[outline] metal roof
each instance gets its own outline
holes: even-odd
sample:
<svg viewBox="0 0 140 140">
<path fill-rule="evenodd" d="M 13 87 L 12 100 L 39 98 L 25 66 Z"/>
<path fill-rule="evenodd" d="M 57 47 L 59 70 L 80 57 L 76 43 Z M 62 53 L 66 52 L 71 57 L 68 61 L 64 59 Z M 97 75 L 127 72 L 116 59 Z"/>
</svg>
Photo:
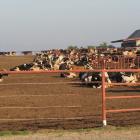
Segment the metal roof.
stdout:
<svg viewBox="0 0 140 140">
<path fill-rule="evenodd" d="M 129 36 L 128 39 L 136 38 L 140 38 L 140 30 L 137 30 Z"/>
</svg>

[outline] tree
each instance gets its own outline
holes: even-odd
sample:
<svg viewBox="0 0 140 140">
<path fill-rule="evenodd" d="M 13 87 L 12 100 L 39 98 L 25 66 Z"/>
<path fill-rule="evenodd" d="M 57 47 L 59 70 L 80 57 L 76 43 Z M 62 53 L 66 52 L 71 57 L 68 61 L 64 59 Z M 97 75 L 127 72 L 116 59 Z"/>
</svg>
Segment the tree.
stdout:
<svg viewBox="0 0 140 140">
<path fill-rule="evenodd" d="M 97 47 L 102 48 L 108 48 L 108 44 L 105 42 L 102 43 Z"/>
<path fill-rule="evenodd" d="M 77 46 L 71 46 L 73 45 L 69 46 L 66 48 L 69 50 L 79 49 L 78 48 Z"/>
<path fill-rule="evenodd" d="M 96 46 L 90 45 L 86 47 L 89 49 L 96 49 Z"/>
</svg>

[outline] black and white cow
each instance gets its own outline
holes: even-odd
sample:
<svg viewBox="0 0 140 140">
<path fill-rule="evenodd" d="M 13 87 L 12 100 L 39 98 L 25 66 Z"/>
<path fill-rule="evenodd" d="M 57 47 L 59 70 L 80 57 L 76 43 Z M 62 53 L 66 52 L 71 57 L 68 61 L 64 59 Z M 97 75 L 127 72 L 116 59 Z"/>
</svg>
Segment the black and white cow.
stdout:
<svg viewBox="0 0 140 140">
<path fill-rule="evenodd" d="M 109 76 L 112 81 L 119 83 L 136 83 L 137 81 L 136 74 L 132 72 L 117 72 L 115 73 L 109 73 Z"/>
<path fill-rule="evenodd" d="M 123 73 L 120 74 L 122 74 L 121 78 L 122 76 L 122 82 L 125 83 L 136 83 L 137 82 L 137 78 L 135 73 L 131 72 L 127 72 Z"/>
<path fill-rule="evenodd" d="M 80 80 L 82 80 L 82 82 L 83 82 L 87 85 L 92 86 L 94 88 L 101 88 L 102 82 L 101 84 L 102 78 L 102 74 L 99 72 L 88 72 L 90 73 L 82 72 L 84 73 L 80 73 L 79 76 Z M 105 73 L 105 77 L 108 84 L 109 83 L 110 85 L 111 81 L 109 77 L 108 73 Z"/>
<path fill-rule="evenodd" d="M 8 74 L 0 74 L 0 82 L 4 81 L 3 80 L 3 77 L 6 76 L 8 76 Z"/>
<path fill-rule="evenodd" d="M 70 70 L 70 64 L 71 66 L 70 62 L 71 63 L 68 59 L 66 59 L 60 64 L 59 69 L 60 70 Z M 69 78 L 75 78 L 76 76 L 76 74 L 72 72 L 64 72 L 60 74 L 60 77 Z"/>
<path fill-rule="evenodd" d="M 105 75 L 106 81 L 108 84 L 108 85 L 112 83 L 112 82 L 121 83 L 136 83 L 137 80 L 136 75 L 135 73 L 129 72 L 121 72 L 111 73 L 111 72 L 109 73 L 105 72 Z M 101 88 L 101 86 L 102 74 L 98 72 L 86 73 L 87 72 L 83 73 L 85 72 L 79 74 L 80 81 L 81 79 L 83 83 L 84 82 L 87 85 L 92 86 L 94 88 Z"/>
<path fill-rule="evenodd" d="M 62 62 L 64 63 L 60 64 L 59 69 L 60 70 L 68 70 L 68 66 L 66 62 Z M 68 74 L 69 73 L 60 73 L 60 77 L 66 77 Z"/>
<path fill-rule="evenodd" d="M 32 68 L 33 66 L 32 62 L 31 64 L 22 64 L 14 67 L 9 70 L 11 71 L 25 71 L 30 70 L 31 66 Z"/>
</svg>

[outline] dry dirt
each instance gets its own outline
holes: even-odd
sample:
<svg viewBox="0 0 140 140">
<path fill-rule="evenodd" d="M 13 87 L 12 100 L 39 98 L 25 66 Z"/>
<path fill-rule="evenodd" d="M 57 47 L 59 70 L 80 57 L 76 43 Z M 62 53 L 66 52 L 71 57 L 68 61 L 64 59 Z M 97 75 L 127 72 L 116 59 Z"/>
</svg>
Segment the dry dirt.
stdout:
<svg viewBox="0 0 140 140">
<path fill-rule="evenodd" d="M 61 84 L 67 82 L 74 82 L 79 80 L 77 79 L 72 79 L 72 80 L 60 78 L 58 74 L 44 74 L 20 75 L 16 75 L 10 75 L 4 78 L 4 81 L 0 85 L 0 130 L 28 130 L 51 129 L 68 129 L 87 128 L 98 127 L 102 126 L 101 111 L 101 89 L 94 89 L 78 84 L 70 83 Z M 118 126 L 124 126 L 133 125 L 135 126 L 140 124 L 140 112 L 130 112 L 128 113 L 111 113 L 107 114 L 107 120 L 109 125 Z M 111 100 L 113 101 L 108 101 L 107 106 L 108 109 L 131 108 L 140 107 L 139 99 L 122 99 L 124 100 L 116 99 Z M 0 57 L 0 68 L 8 69 L 18 64 L 27 63 L 32 61 L 32 57 L 28 56 L 16 57 L 6 57 Z M 140 95 L 140 87 L 117 87 L 108 89 L 107 95 L 113 95 L 111 96 L 122 95 Z M 37 83 L 49 83 L 47 84 L 35 84 Z M 33 84 L 25 84 L 27 83 L 35 83 Z M 9 108 L 3 108 L 7 106 Z M 41 106 L 43 108 L 37 108 Z M 55 83 L 62 82 L 59 84 Z M 23 119 L 22 121 L 19 119 Z"/>
</svg>

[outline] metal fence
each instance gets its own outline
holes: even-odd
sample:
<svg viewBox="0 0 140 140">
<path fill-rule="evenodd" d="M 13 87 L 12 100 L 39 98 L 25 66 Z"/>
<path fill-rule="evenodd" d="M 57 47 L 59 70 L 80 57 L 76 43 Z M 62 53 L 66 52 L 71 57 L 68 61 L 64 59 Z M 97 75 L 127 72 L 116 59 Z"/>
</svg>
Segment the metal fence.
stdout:
<svg viewBox="0 0 140 140">
<path fill-rule="evenodd" d="M 105 72 L 140 72 L 140 69 L 117 69 L 109 70 L 104 69 L 100 70 L 102 71 L 102 114 L 103 126 L 106 126 L 107 124 L 107 113 L 111 113 L 124 112 L 136 111 L 140 111 L 140 108 L 136 108 L 122 109 L 117 109 L 115 110 L 111 109 L 113 110 L 107 109 L 106 105 L 107 101 L 107 100 L 118 99 L 133 99 L 140 98 L 140 95 L 123 96 L 107 96 L 106 94 L 106 90 L 105 86 L 106 86 L 105 76 Z M 112 83 L 112 85 L 130 85 L 128 86 L 136 85 L 140 85 L 140 83 Z"/>
<path fill-rule="evenodd" d="M 107 85 L 105 78 L 105 72 L 140 72 L 140 69 L 105 69 L 106 68 L 104 67 L 104 69 L 95 70 L 66 70 L 48 71 L 18 71 L 20 72 L 12 71 L 0 71 L 1 74 L 7 73 L 8 74 L 32 74 L 49 73 L 53 73 L 70 72 L 77 72 L 75 73 L 84 72 L 101 72 L 102 74 L 102 116 L 103 126 L 106 126 L 107 124 L 107 115 L 108 113 L 121 112 L 136 111 L 140 111 L 140 108 L 123 109 L 111 110 L 107 109 L 106 106 L 107 100 L 120 99 L 125 99 L 140 98 L 140 95 L 126 96 L 107 96 L 106 93 L 106 83 Z M 131 84 L 130 82 L 129 84 L 125 83 L 112 83 L 112 85 L 134 85 L 133 83 Z M 135 83 L 135 85 L 139 85 L 140 85 L 140 83 Z M 104 65 L 105 67 L 106 65 L 104 62 Z M 41 107 L 44 108 L 46 107 Z M 41 118 L 44 119 L 46 118 Z M 6 108 L 5 106 L 4 108 Z M 56 119 L 55 117 L 54 119 Z"/>
<path fill-rule="evenodd" d="M 102 56 L 104 57 L 99 56 L 93 57 L 92 64 L 94 69 L 101 69 L 105 67 L 107 69 L 123 69 L 136 68 L 140 68 L 140 56 L 133 56 L 129 57 L 131 56 L 128 57 L 120 55 L 116 55 L 110 56 L 110 55 L 108 56 Z"/>
</svg>

